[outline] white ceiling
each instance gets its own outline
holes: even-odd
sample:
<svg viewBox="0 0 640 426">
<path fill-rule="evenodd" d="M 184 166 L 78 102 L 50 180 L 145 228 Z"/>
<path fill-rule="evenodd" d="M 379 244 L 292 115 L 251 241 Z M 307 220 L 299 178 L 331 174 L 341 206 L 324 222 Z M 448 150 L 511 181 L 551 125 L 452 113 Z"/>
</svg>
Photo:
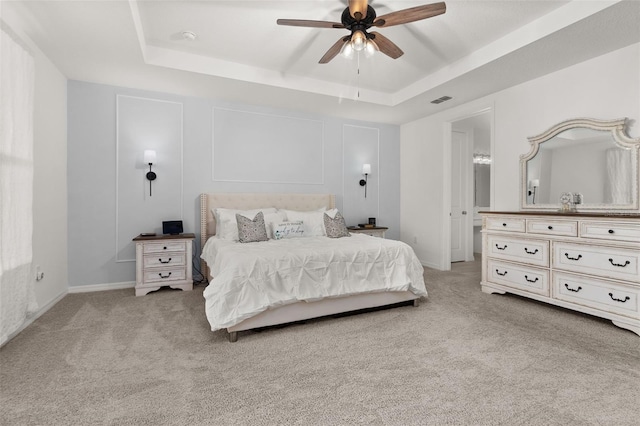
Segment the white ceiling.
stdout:
<svg viewBox="0 0 640 426">
<path fill-rule="evenodd" d="M 281 18 L 339 21 L 346 0 L 232 1 L 145 1 L 109 0 L 66 1 L 2 0 L 3 20 L 19 22 L 24 31 L 69 79 L 204 97 L 389 123 L 403 123 L 477 98 L 640 41 L 640 1 L 603 1 L 585 0 L 563 1 L 522 0 L 514 1 L 459 0 L 447 1 L 447 12 L 442 15 L 401 26 L 377 29 L 404 50 L 405 54 L 395 61 L 380 53 L 369 59 L 361 57 L 359 62 L 338 57 L 326 65 L 318 64 L 319 57 L 342 36 L 347 34 L 347 30 L 277 26 L 276 19 Z M 370 0 L 378 15 L 431 2 Z M 444 95 L 452 96 L 454 100 L 438 105 L 429 102 Z M 194 41 L 186 41 L 181 34 L 185 30 L 198 34 Z"/>
</svg>

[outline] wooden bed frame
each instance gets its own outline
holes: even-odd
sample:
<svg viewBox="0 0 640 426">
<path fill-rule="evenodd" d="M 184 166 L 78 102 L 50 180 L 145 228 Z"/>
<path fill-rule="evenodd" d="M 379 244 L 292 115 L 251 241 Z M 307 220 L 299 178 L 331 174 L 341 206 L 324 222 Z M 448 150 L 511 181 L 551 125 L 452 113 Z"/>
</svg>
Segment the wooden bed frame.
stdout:
<svg viewBox="0 0 640 426">
<path fill-rule="evenodd" d="M 325 299 L 312 302 L 300 302 L 269 309 L 228 328 L 229 341 L 233 342 L 237 341 L 237 332 L 257 328 L 287 323 L 325 316 L 394 304 L 412 300 L 415 307 L 420 297 L 409 291 L 395 292 L 372 293 Z M 328 209 L 335 208 L 335 196 L 331 194 L 287 194 L 215 193 L 200 195 L 201 214 L 201 251 L 209 237 L 215 235 L 215 219 L 213 215 L 213 209 L 217 207 L 242 210 L 273 207 L 284 209 L 302 211 L 309 211 L 324 207 Z M 205 261 L 201 260 L 202 274 L 212 280 Z"/>
</svg>

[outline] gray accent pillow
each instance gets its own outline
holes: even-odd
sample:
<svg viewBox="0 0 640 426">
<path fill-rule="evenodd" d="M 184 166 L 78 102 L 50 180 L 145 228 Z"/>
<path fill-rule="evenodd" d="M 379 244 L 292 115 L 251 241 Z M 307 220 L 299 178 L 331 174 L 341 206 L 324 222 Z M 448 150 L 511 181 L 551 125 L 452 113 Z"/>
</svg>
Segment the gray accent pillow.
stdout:
<svg viewBox="0 0 640 426">
<path fill-rule="evenodd" d="M 350 237 L 350 234 L 348 230 L 344 219 L 340 212 L 336 212 L 335 218 L 332 219 L 328 214 L 324 213 L 324 223 L 327 237 L 333 238 Z"/>
<path fill-rule="evenodd" d="M 254 218 L 255 219 L 250 219 L 240 214 L 236 214 L 236 218 L 238 227 L 239 242 L 244 243 L 266 241 L 268 240 L 263 212 L 258 212 Z"/>
</svg>

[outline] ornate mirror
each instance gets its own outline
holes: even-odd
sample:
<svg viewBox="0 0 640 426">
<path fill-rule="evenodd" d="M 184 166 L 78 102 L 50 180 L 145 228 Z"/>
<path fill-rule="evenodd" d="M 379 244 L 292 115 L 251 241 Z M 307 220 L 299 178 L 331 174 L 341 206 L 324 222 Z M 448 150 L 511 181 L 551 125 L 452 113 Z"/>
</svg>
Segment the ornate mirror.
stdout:
<svg viewBox="0 0 640 426">
<path fill-rule="evenodd" d="M 640 138 L 633 139 L 625 134 L 625 119 L 607 121 L 591 119 L 573 119 L 558 124 L 540 135 L 528 138 L 531 145 L 531 151 L 521 157 L 521 209 L 577 211 L 587 212 L 626 211 L 639 210 L 639 172 Z"/>
</svg>

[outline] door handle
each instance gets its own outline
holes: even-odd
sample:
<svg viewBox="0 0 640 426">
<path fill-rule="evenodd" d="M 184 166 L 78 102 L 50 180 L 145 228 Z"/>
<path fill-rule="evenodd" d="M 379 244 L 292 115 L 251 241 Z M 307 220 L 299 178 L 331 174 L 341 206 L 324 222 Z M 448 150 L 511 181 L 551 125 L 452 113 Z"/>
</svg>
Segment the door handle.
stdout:
<svg viewBox="0 0 640 426">
<path fill-rule="evenodd" d="M 462 211 L 462 215 L 466 215 L 467 213 L 467 211 Z"/>
</svg>

